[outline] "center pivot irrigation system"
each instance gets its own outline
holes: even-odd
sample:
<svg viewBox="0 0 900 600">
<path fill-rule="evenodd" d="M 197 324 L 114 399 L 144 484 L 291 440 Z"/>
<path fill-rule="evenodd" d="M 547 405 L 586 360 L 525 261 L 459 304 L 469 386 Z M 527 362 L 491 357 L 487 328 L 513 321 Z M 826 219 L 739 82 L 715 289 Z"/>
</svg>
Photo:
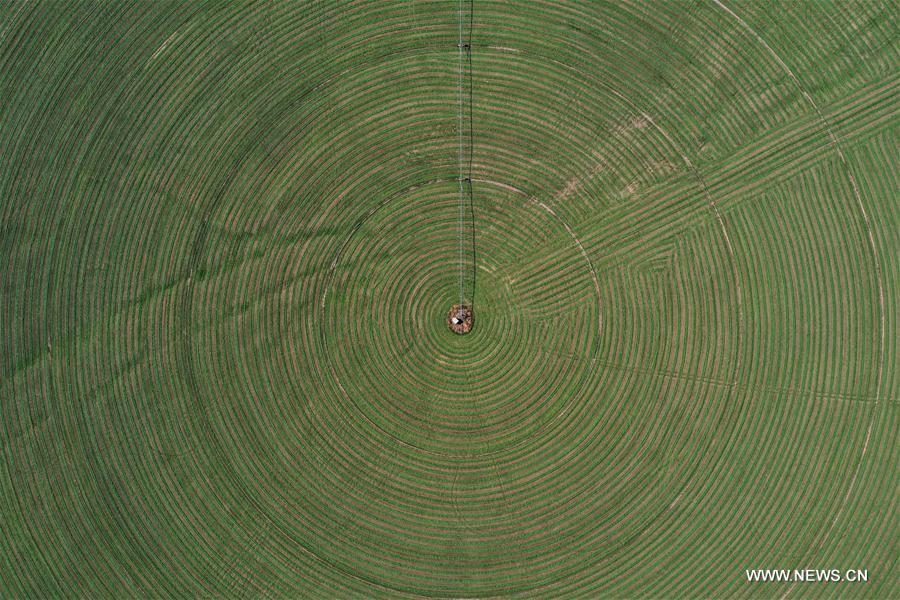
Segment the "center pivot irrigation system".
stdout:
<svg viewBox="0 0 900 600">
<path fill-rule="evenodd" d="M 463 306 L 474 306 L 475 286 L 475 240 L 474 233 L 475 221 L 472 183 L 471 179 L 473 130 L 472 117 L 472 75 L 471 34 L 473 23 L 473 11 L 471 7 L 466 15 L 466 3 L 460 0 L 457 9 L 458 29 L 457 101 L 458 169 L 457 179 L 458 187 L 458 305 Z M 471 297 L 467 303 L 465 280 L 470 263 L 466 256 L 466 214 L 467 204 L 470 215 L 470 223 L 472 230 L 472 254 L 471 258 L 472 280 Z M 467 18 L 469 23 L 467 37 L 466 26 Z"/>
</svg>

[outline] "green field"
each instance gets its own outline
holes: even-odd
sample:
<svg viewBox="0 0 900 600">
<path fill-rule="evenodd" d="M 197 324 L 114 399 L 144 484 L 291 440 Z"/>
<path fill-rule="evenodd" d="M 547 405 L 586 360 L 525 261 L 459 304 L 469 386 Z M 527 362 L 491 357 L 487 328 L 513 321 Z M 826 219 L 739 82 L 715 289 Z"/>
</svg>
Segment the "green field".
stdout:
<svg viewBox="0 0 900 600">
<path fill-rule="evenodd" d="M 900 159 L 900 5 L 890 1 L 828 2 L 580 0 L 169 2 L 141 1 L 0 1 L 0 598 L 260 597 L 619 598 L 900 598 Z M 867 582 L 749 582 L 746 569 L 865 569 Z M 474 309 L 474 329 L 458 336 L 446 325 L 449 307 L 460 300 Z"/>
</svg>

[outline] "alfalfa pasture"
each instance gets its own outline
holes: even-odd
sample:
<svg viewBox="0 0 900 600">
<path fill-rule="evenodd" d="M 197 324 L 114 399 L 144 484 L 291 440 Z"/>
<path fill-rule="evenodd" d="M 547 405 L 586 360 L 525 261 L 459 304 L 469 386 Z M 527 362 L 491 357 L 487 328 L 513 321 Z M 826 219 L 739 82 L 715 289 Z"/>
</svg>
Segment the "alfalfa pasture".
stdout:
<svg viewBox="0 0 900 600">
<path fill-rule="evenodd" d="M 898 166 L 898 6 L 895 2 L 545 1 L 76 2 L 3 2 L 0 21 L 0 597 L 106 597 L 882 597 L 897 595 L 900 242 Z M 868 569 L 867 583 L 747 583 L 745 568 Z"/>
</svg>

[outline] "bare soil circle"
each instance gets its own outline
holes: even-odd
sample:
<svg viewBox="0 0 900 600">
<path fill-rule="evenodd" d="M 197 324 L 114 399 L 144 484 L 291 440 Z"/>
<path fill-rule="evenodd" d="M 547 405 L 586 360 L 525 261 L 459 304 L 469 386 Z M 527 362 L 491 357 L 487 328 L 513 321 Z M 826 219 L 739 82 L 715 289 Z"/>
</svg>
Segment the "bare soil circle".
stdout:
<svg viewBox="0 0 900 600">
<path fill-rule="evenodd" d="M 450 309 L 447 320 L 450 330 L 457 334 L 462 335 L 469 333 L 473 327 L 474 321 L 474 316 L 471 307 L 464 304 L 453 304 Z"/>
</svg>

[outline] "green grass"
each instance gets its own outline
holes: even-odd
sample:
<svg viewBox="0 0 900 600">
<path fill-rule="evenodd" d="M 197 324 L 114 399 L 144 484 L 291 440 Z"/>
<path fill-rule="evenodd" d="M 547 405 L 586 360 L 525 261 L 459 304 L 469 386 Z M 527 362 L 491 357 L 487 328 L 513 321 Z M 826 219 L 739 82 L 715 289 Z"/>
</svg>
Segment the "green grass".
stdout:
<svg viewBox="0 0 900 600">
<path fill-rule="evenodd" d="M 475 330 L 463 337 L 448 331 L 446 312 L 458 299 L 458 5 L 454 2 L 275 2 L 269 3 L 7 2 L 0 9 L 0 597 L 37 597 L 735 597 L 886 598 L 896 594 L 900 272 L 896 3 L 536 2 L 490 1 L 463 4 L 472 60 L 465 63 L 464 171 L 473 180 L 464 231 L 466 300 L 475 305 Z M 867 584 L 747 583 L 745 568 L 869 569 Z"/>
</svg>

